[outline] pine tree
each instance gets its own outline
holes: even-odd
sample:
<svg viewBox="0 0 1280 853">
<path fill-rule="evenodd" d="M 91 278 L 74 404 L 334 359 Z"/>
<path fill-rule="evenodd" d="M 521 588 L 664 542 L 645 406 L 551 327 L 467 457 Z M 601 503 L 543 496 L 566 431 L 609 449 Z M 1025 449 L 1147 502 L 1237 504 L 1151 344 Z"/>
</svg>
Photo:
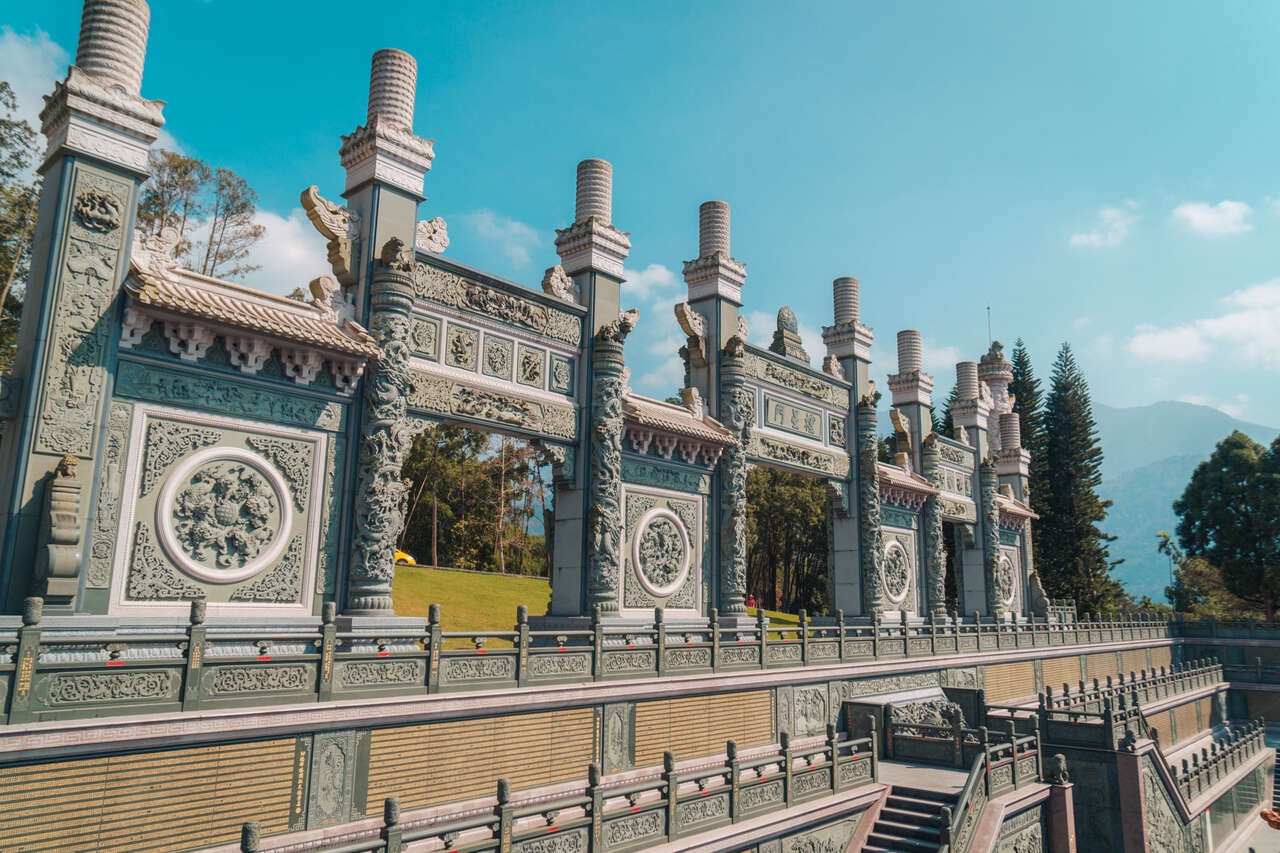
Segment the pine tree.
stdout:
<svg viewBox="0 0 1280 853">
<path fill-rule="evenodd" d="M 1014 410 L 1020 417 L 1022 446 L 1031 454 L 1029 477 L 1030 505 L 1034 511 L 1041 514 L 1047 487 L 1048 469 L 1045 447 L 1043 397 L 1040 380 L 1035 376 L 1032 364 L 1023 340 L 1018 337 L 1012 356 L 1013 379 L 1008 390 L 1014 398 Z"/>
<path fill-rule="evenodd" d="M 952 408 L 958 397 L 958 387 L 953 386 L 943 406 L 941 419 L 934 411 L 934 430 L 946 437 L 951 439 L 954 435 L 954 422 L 952 414 Z"/>
<path fill-rule="evenodd" d="M 1035 533 L 1038 541 L 1037 569 L 1050 596 L 1073 598 L 1081 610 L 1096 612 L 1121 606 L 1128 600 L 1120 584 L 1110 577 L 1111 567 L 1107 544 L 1115 538 L 1104 533 L 1100 527 L 1112 502 L 1099 499 L 1096 491 L 1101 481 L 1102 448 L 1099 443 L 1087 382 L 1077 365 L 1069 344 L 1063 343 L 1054 365 L 1050 392 L 1045 406 L 1043 454 L 1050 472 L 1040 506 L 1041 520 Z"/>
</svg>

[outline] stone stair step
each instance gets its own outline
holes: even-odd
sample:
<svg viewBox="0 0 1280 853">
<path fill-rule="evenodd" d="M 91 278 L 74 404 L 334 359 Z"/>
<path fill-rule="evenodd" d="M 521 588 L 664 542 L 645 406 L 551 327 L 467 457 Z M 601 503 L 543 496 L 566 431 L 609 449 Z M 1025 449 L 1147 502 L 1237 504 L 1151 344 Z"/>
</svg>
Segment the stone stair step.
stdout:
<svg viewBox="0 0 1280 853">
<path fill-rule="evenodd" d="M 933 790 L 897 785 L 893 785 L 892 795 L 933 802 L 943 805 L 952 805 L 959 799 L 957 794 Z"/>
<path fill-rule="evenodd" d="M 896 838 L 896 836 L 879 833 L 877 825 L 867 839 L 869 844 L 877 844 L 892 850 L 898 850 L 902 853 L 937 853 L 938 847 L 937 840 L 932 843 L 908 838 Z"/>
<path fill-rule="evenodd" d="M 931 841 L 935 847 L 940 843 L 940 828 L 924 826 L 913 823 L 904 823 L 885 819 L 883 813 L 874 826 L 875 832 L 888 836 L 907 839 L 916 839 L 922 841 Z"/>
<path fill-rule="evenodd" d="M 933 815 L 938 815 L 942 807 L 954 807 L 954 802 L 946 803 L 891 794 L 886 801 L 886 806 L 904 811 Z"/>
<path fill-rule="evenodd" d="M 880 812 L 880 819 L 893 822 L 939 827 L 941 826 L 941 818 L 939 812 L 924 813 L 916 811 L 892 807 L 887 804 Z"/>
</svg>

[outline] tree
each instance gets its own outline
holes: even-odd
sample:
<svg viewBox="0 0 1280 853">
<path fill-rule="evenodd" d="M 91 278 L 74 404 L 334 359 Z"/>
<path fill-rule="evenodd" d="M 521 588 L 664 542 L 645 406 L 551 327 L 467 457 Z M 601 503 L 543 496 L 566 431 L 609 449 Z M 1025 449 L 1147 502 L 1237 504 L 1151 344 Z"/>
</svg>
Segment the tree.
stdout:
<svg viewBox="0 0 1280 853">
<path fill-rule="evenodd" d="M 185 267 L 194 269 L 192 236 L 207 212 L 205 195 L 213 173 L 208 165 L 201 160 L 173 152 L 157 149 L 150 152 L 149 163 L 150 175 L 142 188 L 137 217 L 137 227 L 146 234 L 158 234 L 163 228 L 172 227 L 179 233 L 179 241 L 174 254 Z"/>
<path fill-rule="evenodd" d="M 951 410 L 958 399 L 958 386 L 953 386 L 943 406 L 941 419 L 934 410 L 934 430 L 948 438 L 954 437 L 954 422 Z"/>
<path fill-rule="evenodd" d="M 1107 544 L 1115 538 L 1104 533 L 1100 527 L 1112 502 L 1099 499 L 1096 490 L 1101 481 L 1102 448 L 1099 443 L 1087 382 L 1076 363 L 1069 344 L 1063 343 L 1054 365 L 1049 396 L 1045 407 L 1043 452 L 1051 475 L 1047 479 L 1036 538 L 1039 547 L 1035 564 L 1050 597 L 1074 598 L 1082 609 L 1096 611 L 1115 609 L 1129 601 L 1121 585 L 1110 577 L 1110 571 L 1117 563 L 1109 560 Z"/>
<path fill-rule="evenodd" d="M 806 475 L 759 467 L 749 473 L 747 479 L 747 553 L 748 589 L 763 608 L 794 612 L 802 607 L 812 613 L 820 613 L 827 608 L 828 531 L 826 521 L 826 488 L 823 481 Z"/>
<path fill-rule="evenodd" d="M 1030 358 L 1022 338 L 1017 338 L 1012 356 L 1013 379 L 1008 390 L 1014 398 L 1014 410 L 1020 417 L 1020 424 L 1022 445 L 1030 454 L 1029 488 L 1033 510 L 1040 512 L 1040 496 L 1047 490 L 1048 467 L 1044 446 L 1044 427 L 1043 394 L 1040 381 L 1035 375 Z"/>
<path fill-rule="evenodd" d="M 210 218 L 208 239 L 200 271 L 204 276 L 215 277 L 224 266 L 231 265 L 223 274 L 226 278 L 238 278 L 261 267 L 244 263 L 252 247 L 265 233 L 265 227 L 254 222 L 258 195 L 243 178 L 229 170 L 217 167 L 214 174 L 212 196 L 209 207 Z"/>
<path fill-rule="evenodd" d="M 1219 569 L 1225 590 L 1252 605 L 1260 605 L 1268 621 L 1273 620 L 1280 588 L 1280 438 L 1267 450 L 1240 431 L 1235 431 L 1216 446 L 1209 459 L 1197 466 L 1181 498 L 1173 504 L 1179 519 L 1177 533 L 1180 545 L 1189 555 L 1200 557 Z"/>
<path fill-rule="evenodd" d="M 1227 591 L 1220 570 L 1201 557 L 1188 555 L 1177 546 L 1167 532 L 1162 531 L 1157 534 L 1157 551 L 1167 556 L 1171 566 L 1171 585 L 1165 588 L 1165 596 L 1174 611 L 1202 617 L 1211 617 L 1221 619 L 1238 619 L 1247 614 L 1253 616 L 1251 605 Z"/>
<path fill-rule="evenodd" d="M 426 564 L 425 554 L 430 554 L 429 565 L 441 566 L 441 531 L 451 531 L 465 513 L 468 503 L 466 499 L 468 484 L 475 495 L 483 477 L 475 462 L 489 442 L 486 433 L 454 425 L 440 424 L 428 428 L 416 436 L 404 463 L 403 476 L 413 483 L 405 527 L 399 543 Z M 446 535 L 445 565 L 459 565 L 459 548 L 463 544 Z M 427 504 L 420 515 L 419 508 L 425 498 Z"/>
<path fill-rule="evenodd" d="M 7 372 L 11 367 L 15 353 L 26 283 L 30 272 L 32 241 L 37 220 L 40 179 L 30 173 L 37 155 L 36 132 L 26 121 L 16 117 L 18 105 L 12 89 L 7 82 L 0 81 L 0 372 Z"/>
</svg>

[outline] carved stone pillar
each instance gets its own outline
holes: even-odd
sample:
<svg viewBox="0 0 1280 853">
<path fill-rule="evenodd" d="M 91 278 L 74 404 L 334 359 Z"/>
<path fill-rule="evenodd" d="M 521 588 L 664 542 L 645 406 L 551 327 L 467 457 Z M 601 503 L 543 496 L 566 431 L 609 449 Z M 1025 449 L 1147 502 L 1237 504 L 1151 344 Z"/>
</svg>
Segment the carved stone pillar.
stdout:
<svg viewBox="0 0 1280 853">
<path fill-rule="evenodd" d="M 856 408 L 860 521 L 861 527 L 861 557 L 863 608 L 864 615 L 873 616 L 883 612 L 884 593 L 881 566 L 883 547 L 880 511 L 878 462 L 877 405 L 881 394 L 873 391 L 860 399 Z"/>
<path fill-rule="evenodd" d="M 592 352 L 593 359 L 591 457 L 589 489 L 590 511 L 588 550 L 587 601 L 589 613 L 598 607 L 602 614 L 616 614 L 618 610 L 618 574 L 621 563 L 621 538 L 623 522 L 621 512 L 621 461 L 623 426 L 622 401 L 625 383 L 623 376 L 623 343 L 636 321 L 637 313 L 633 310 L 604 325 L 594 337 Z"/>
<path fill-rule="evenodd" d="M 733 434 L 738 442 L 724 449 L 719 468 L 720 484 L 720 576 L 719 611 L 726 616 L 745 616 L 746 572 L 746 510 L 747 447 L 754 418 L 754 396 L 746 384 L 743 348 L 745 341 L 735 335 L 729 339 L 720 359 L 720 420 Z"/>
<path fill-rule="evenodd" d="M 928 603 L 930 611 L 939 618 L 946 616 L 946 563 L 942 515 L 940 497 L 936 494 L 930 496 L 925 503 L 923 515 L 923 525 Z M 922 455 L 923 474 L 935 488 L 941 488 L 942 482 L 936 433 L 931 433 L 923 440 Z"/>
<path fill-rule="evenodd" d="M 1002 618 L 1007 608 L 1005 601 L 1009 594 L 1004 584 L 1012 582 L 1012 578 L 1003 578 L 1000 567 L 999 512 L 996 500 L 998 485 L 998 475 L 994 462 L 988 458 L 980 464 L 980 507 L 982 518 L 982 545 L 987 605 L 989 615 L 997 619 Z"/>
<path fill-rule="evenodd" d="M 376 263 L 371 286 L 370 331 L 382 352 L 366 371 L 363 401 L 362 433 L 359 447 L 354 539 L 345 615 L 391 615 L 395 546 L 405 522 L 407 487 L 400 475 L 412 435 L 406 416 L 407 409 L 409 346 L 409 315 L 413 297 L 412 278 L 413 250 L 396 237 L 386 242 Z"/>
</svg>

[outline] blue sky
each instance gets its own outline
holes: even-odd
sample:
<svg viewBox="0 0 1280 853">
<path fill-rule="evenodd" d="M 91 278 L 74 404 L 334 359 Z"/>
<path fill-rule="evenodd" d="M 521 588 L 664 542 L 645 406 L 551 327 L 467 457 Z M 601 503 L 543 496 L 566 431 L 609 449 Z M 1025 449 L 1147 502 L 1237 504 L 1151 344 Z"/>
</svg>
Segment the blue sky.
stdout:
<svg viewBox="0 0 1280 853">
<path fill-rule="evenodd" d="M 574 165 L 585 156 L 605 157 L 615 165 L 614 220 L 633 240 L 623 303 L 641 308 L 643 324 L 626 349 L 636 389 L 661 397 L 675 389 L 677 331 L 669 306 L 681 298 L 680 263 L 696 255 L 697 205 L 714 197 L 733 205 L 733 254 L 749 268 L 744 297 L 754 339 L 767 341 L 781 303 L 796 310 L 816 364 L 818 329 L 831 318 L 830 280 L 851 273 L 862 280 L 864 322 L 876 328 L 876 376 L 892 370 L 894 333 L 908 327 L 921 329 L 941 397 L 954 381 L 953 363 L 987 349 L 986 305 L 997 339 L 1025 338 L 1045 381 L 1059 342 L 1071 341 L 1100 402 L 1123 406 L 1174 398 L 1213 405 L 1249 420 L 1280 426 L 1280 178 L 1280 65 L 1275 60 L 1280 4 L 1248 3 L 659 3 L 370 3 L 357 23 L 348 2 L 155 1 L 143 95 L 167 101 L 169 143 L 244 175 L 259 192 L 269 237 L 251 284 L 284 293 L 324 270 L 324 248 L 296 209 L 299 190 L 314 182 L 331 198 L 341 191 L 337 141 L 364 119 L 369 54 L 380 47 L 406 48 L 419 62 L 416 131 L 438 141 L 422 217 L 445 216 L 453 243 L 446 254 L 535 287 L 554 257 L 553 230 L 571 220 Z M 0 2 L 0 73 L 30 102 L 63 73 L 75 46 L 79 1 Z"/>
</svg>

